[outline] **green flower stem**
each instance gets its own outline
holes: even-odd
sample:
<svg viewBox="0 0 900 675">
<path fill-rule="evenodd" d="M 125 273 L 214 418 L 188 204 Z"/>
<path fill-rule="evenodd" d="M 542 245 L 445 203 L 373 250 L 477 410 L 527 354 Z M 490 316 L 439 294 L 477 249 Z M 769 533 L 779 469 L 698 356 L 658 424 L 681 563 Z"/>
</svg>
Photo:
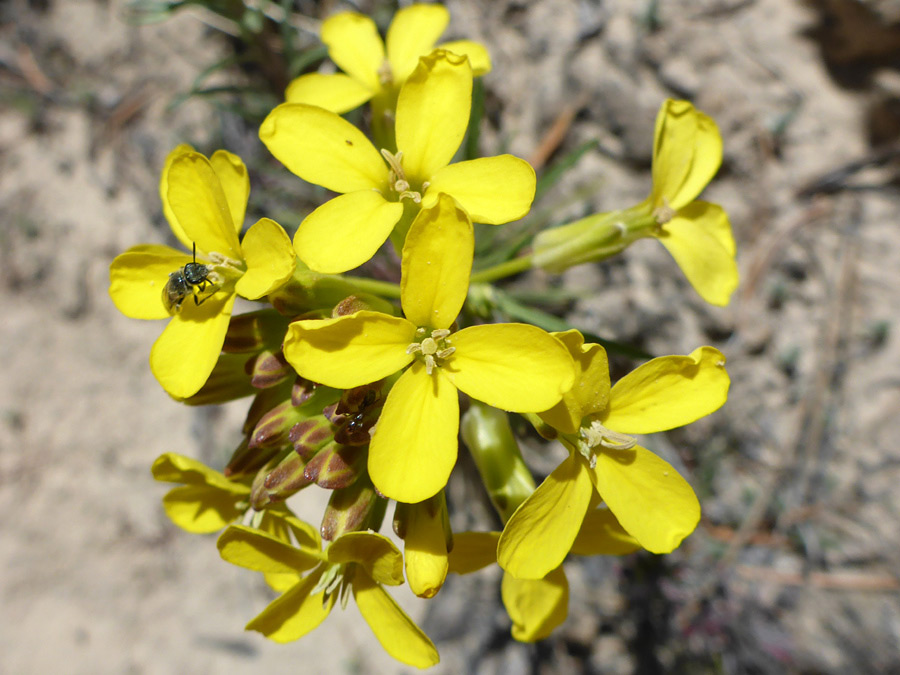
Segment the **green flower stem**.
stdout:
<svg viewBox="0 0 900 675">
<path fill-rule="evenodd" d="M 332 278 L 348 283 L 360 291 L 381 297 L 399 299 L 401 296 L 401 288 L 399 284 L 360 277 L 334 275 Z"/>
<path fill-rule="evenodd" d="M 535 489 L 535 482 L 524 461 L 510 426 L 507 413 L 473 400 L 461 421 L 461 431 L 462 437 L 473 458 L 493 504 L 505 524 L 516 509 Z"/>
<path fill-rule="evenodd" d="M 653 236 L 659 227 L 656 217 L 650 212 L 646 202 L 626 210 L 595 214 L 571 223 L 543 232 L 536 237 L 534 244 L 534 265 L 554 273 L 559 273 L 570 267 L 584 263 L 601 261 L 619 253 L 637 239 Z"/>
<path fill-rule="evenodd" d="M 532 267 L 533 254 L 529 254 L 507 261 L 472 274 L 469 283 L 487 283 L 528 270 Z"/>
</svg>

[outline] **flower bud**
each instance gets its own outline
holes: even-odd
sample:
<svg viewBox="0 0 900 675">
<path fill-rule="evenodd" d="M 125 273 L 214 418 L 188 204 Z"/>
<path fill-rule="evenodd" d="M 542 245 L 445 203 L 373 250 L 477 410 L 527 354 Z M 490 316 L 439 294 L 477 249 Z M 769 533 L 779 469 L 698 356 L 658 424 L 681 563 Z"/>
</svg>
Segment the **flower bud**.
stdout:
<svg viewBox="0 0 900 675">
<path fill-rule="evenodd" d="M 311 483 L 304 475 L 304 471 L 306 464 L 305 460 L 291 449 L 280 459 L 274 459 L 258 473 L 253 482 L 250 495 L 250 504 L 256 511 L 261 510 L 273 503 L 283 501 Z"/>
<path fill-rule="evenodd" d="M 289 435 L 291 428 L 302 419 L 303 414 L 299 409 L 292 405 L 291 400 L 286 400 L 264 414 L 257 423 L 250 435 L 249 448 L 279 448 L 290 444 Z"/>
<path fill-rule="evenodd" d="M 258 389 L 264 389 L 272 387 L 282 382 L 295 373 L 280 351 L 264 350 L 254 358 L 247 362 L 252 386 Z"/>
<path fill-rule="evenodd" d="M 222 350 L 227 353 L 250 353 L 259 351 L 266 348 L 274 350 L 279 349 L 289 322 L 282 316 L 270 309 L 267 309 L 235 316 L 230 320 Z"/>
<path fill-rule="evenodd" d="M 254 474 L 277 454 L 277 449 L 249 448 L 248 443 L 248 438 L 245 438 L 235 451 L 223 471 L 224 475 L 231 479 L 237 479 Z"/>
<path fill-rule="evenodd" d="M 307 461 L 311 460 L 322 447 L 333 439 L 333 427 L 324 417 L 319 416 L 306 419 L 296 423 L 289 431 L 288 438 L 293 447 L 294 451 Z"/>
<path fill-rule="evenodd" d="M 306 477 L 321 487 L 328 489 L 334 489 L 345 488 L 354 483 L 365 469 L 366 452 L 360 447 L 341 445 L 335 442 L 330 444 L 318 452 L 308 463 L 305 470 Z"/>
<path fill-rule="evenodd" d="M 377 496 L 368 475 L 362 476 L 354 483 L 346 488 L 334 490 L 324 513 L 321 528 L 321 535 L 325 540 L 333 541 L 346 532 L 365 529 L 370 523 L 370 516 L 373 512 L 374 507 L 385 500 Z"/>
</svg>

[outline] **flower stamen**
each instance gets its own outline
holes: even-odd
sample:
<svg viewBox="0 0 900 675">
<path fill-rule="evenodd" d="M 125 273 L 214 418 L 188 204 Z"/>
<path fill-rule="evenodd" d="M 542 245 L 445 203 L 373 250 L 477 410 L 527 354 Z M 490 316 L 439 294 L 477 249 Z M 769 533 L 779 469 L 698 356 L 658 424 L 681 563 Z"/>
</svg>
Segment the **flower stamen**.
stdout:
<svg viewBox="0 0 900 675">
<path fill-rule="evenodd" d="M 448 337 L 451 332 L 447 329 L 435 329 L 428 335 L 426 329 L 419 327 L 416 332 L 416 337 L 423 338 L 418 342 L 413 342 L 406 348 L 406 353 L 421 355 L 426 367 L 427 374 L 431 375 L 436 367 L 440 366 L 442 361 L 448 358 L 457 350 L 451 346 Z"/>
<path fill-rule="evenodd" d="M 386 58 L 379 68 L 377 72 L 380 84 L 383 86 L 391 85 L 393 82 L 393 73 L 389 62 Z"/>
<path fill-rule="evenodd" d="M 591 468 L 596 467 L 596 452 L 598 448 L 604 448 L 612 450 L 628 450 L 636 446 L 636 440 L 628 435 L 608 429 L 595 419 L 588 427 L 582 427 L 579 431 L 579 440 L 577 446 L 580 453 L 590 461 Z"/>
<path fill-rule="evenodd" d="M 653 210 L 652 215 L 660 227 L 666 224 L 672 220 L 676 214 L 676 212 L 669 204 L 667 198 L 663 197 L 662 199 L 662 203 Z"/>
<path fill-rule="evenodd" d="M 390 166 L 389 183 L 392 190 L 398 194 L 398 200 L 410 199 L 417 204 L 421 203 L 422 196 L 420 192 L 412 190 L 410 184 L 406 178 L 405 173 L 402 167 L 402 151 L 399 151 L 395 154 L 385 149 L 381 149 L 381 154 Z"/>
</svg>

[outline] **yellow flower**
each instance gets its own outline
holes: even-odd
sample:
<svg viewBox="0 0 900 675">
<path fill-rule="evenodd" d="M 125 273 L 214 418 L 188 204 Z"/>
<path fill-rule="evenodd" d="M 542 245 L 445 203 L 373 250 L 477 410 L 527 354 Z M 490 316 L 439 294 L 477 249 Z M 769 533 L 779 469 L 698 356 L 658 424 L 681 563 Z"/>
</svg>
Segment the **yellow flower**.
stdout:
<svg viewBox="0 0 900 675">
<path fill-rule="evenodd" d="M 738 284 L 738 272 L 735 260 L 735 244 L 727 215 L 721 206 L 696 199 L 717 172 L 722 160 L 722 140 L 714 121 L 686 101 L 666 100 L 657 116 L 652 167 L 653 187 L 650 195 L 644 204 L 660 226 L 654 234 L 671 254 L 697 292 L 710 304 L 726 306 Z"/>
<path fill-rule="evenodd" d="M 386 49 L 375 24 L 369 17 L 353 12 L 339 13 L 324 21 L 321 28 L 321 39 L 327 45 L 330 58 L 345 72 L 334 74 L 313 73 L 300 76 L 290 83 L 285 94 L 287 102 L 315 105 L 340 114 L 353 109 L 372 99 L 383 99 L 382 108 L 392 109 L 399 89 L 416 67 L 419 58 L 430 53 L 449 22 L 449 14 L 444 6 L 437 4 L 415 4 L 397 12 L 388 31 Z M 467 57 L 476 76 L 490 72 L 490 58 L 484 46 L 475 42 L 462 40 L 440 44 L 439 48 Z"/>
<path fill-rule="evenodd" d="M 558 565 L 540 579 L 519 579 L 504 571 L 501 586 L 502 601 L 512 622 L 512 635 L 514 639 L 525 642 L 532 642 L 546 638 L 567 616 L 569 595 L 567 579 L 562 565 Z M 601 507 L 589 511 L 581 524 L 581 528 L 572 547 L 572 553 L 580 555 L 624 555 L 639 549 L 640 545 L 624 531 L 609 510 Z M 471 573 L 496 562 L 500 532 L 464 532 L 455 535 L 453 548 L 449 557 L 450 571 L 460 574 Z"/>
<path fill-rule="evenodd" d="M 419 597 L 430 598 L 436 595 L 444 583 L 448 570 L 448 552 L 452 547 L 452 537 L 445 495 L 442 491 L 433 497 L 418 504 L 398 504 L 394 516 L 394 528 L 404 540 L 404 562 L 407 579 L 411 590 Z"/>
<path fill-rule="evenodd" d="M 400 585 L 403 581 L 402 556 L 390 540 L 374 532 L 349 532 L 340 536 L 323 551 L 314 528 L 309 528 L 317 538 L 314 545 L 299 539 L 299 547 L 291 546 L 278 537 L 245 526 L 231 526 L 219 537 L 218 546 L 222 558 L 231 563 L 268 574 L 294 575 L 295 583 L 248 624 L 246 629 L 257 631 L 277 642 L 291 642 L 315 629 L 328 615 L 339 598 L 344 607 L 351 592 L 362 615 L 385 650 L 394 658 L 406 664 L 421 668 L 433 666 L 439 661 L 437 650 L 429 639 L 402 610 L 381 585 Z"/>
<path fill-rule="evenodd" d="M 573 384 L 574 369 L 571 357 L 559 341 L 535 326 L 516 324 L 475 325 L 453 333 L 451 329 L 466 298 L 474 248 L 473 228 L 466 214 L 448 195 L 441 195 L 434 207 L 423 209 L 411 226 L 402 255 L 401 302 L 406 319 L 365 310 L 337 319 L 297 321 L 291 324 L 284 344 L 285 357 L 303 378 L 338 388 L 350 388 L 374 382 L 405 370 L 390 391 L 372 437 L 367 466 L 375 486 L 386 496 L 402 502 L 418 503 L 434 495 L 443 488 L 456 461 L 459 408 L 457 389 L 494 407 L 520 412 L 545 410 L 556 403 Z"/>
<path fill-rule="evenodd" d="M 249 191 L 249 179 L 243 162 L 230 152 L 218 151 L 208 159 L 188 146 L 182 144 L 170 153 L 163 170 L 160 186 L 163 209 L 173 233 L 188 250 L 196 249 L 196 262 L 202 267 L 204 279 L 202 287 L 183 286 L 180 307 L 165 301 L 173 273 L 185 275 L 184 266 L 194 261 L 193 255 L 163 245 L 142 245 L 134 247 L 115 258 L 110 267 L 110 295 L 117 308 L 128 317 L 142 319 L 172 319 L 153 347 L 150 357 L 151 370 L 165 390 L 174 397 L 184 399 L 199 391 L 214 368 L 223 344 L 236 294 L 256 300 L 283 284 L 293 274 L 296 259 L 285 231 L 274 221 L 264 218 L 251 226 L 241 243 L 237 238 L 243 224 Z"/>
<path fill-rule="evenodd" d="M 575 222 L 540 233 L 534 241 L 534 265 L 556 273 L 577 264 L 605 259 L 620 252 L 638 239 L 650 236 L 657 238 L 671 254 L 697 292 L 710 304 L 726 306 L 738 284 L 738 273 L 735 257 L 735 244 L 727 215 L 721 206 L 696 199 L 718 170 L 722 159 L 722 141 L 714 121 L 685 101 L 667 100 L 661 108 L 656 121 L 652 170 L 653 184 L 650 196 L 639 205 L 622 211 L 594 214 Z"/>
<path fill-rule="evenodd" d="M 342 194 L 314 210 L 300 225 L 294 239 L 294 247 L 301 260 L 316 272 L 339 273 L 357 267 L 371 258 L 403 218 L 407 228 L 418 209 L 433 206 L 440 192 L 453 196 L 475 223 L 502 224 L 527 214 L 535 193 L 535 172 L 528 163 L 509 154 L 449 164 L 466 133 L 471 104 L 472 72 L 466 59 L 441 50 L 422 58 L 400 93 L 396 119 L 397 153 L 383 147 L 380 152 L 357 128 L 334 113 L 307 104 L 285 103 L 272 110 L 260 129 L 260 138 L 279 161 L 300 178 Z M 396 243 L 402 247 L 402 235 Z"/>
<path fill-rule="evenodd" d="M 558 566 L 572 548 L 593 499 L 601 498 L 624 529 L 644 548 L 655 553 L 670 553 L 693 531 L 700 518 L 700 506 L 691 487 L 670 464 L 639 445 L 628 434 L 653 433 L 685 425 L 718 409 L 726 401 L 729 382 L 723 354 L 711 347 L 700 347 L 688 356 L 669 356 L 652 359 L 624 377 L 610 390 L 606 353 L 599 345 L 585 344 L 577 330 L 556 334 L 574 356 L 578 373 L 575 386 L 557 406 L 539 415 L 545 423 L 555 428 L 570 454 L 516 511 L 507 523 L 498 546 L 498 563 L 517 578 L 540 579 Z"/>
</svg>

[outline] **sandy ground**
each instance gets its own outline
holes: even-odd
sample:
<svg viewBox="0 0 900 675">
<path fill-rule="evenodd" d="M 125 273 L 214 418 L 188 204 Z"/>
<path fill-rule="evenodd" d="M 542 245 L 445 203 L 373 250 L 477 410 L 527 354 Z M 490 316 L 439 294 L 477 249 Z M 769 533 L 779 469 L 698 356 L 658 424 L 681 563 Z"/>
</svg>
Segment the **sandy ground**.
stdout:
<svg viewBox="0 0 900 675">
<path fill-rule="evenodd" d="M 648 556 L 573 564 L 571 617 L 556 638 L 536 647 L 513 644 L 496 601 L 496 574 L 453 581 L 430 609 L 403 590 L 396 595 L 436 640 L 444 661 L 434 672 L 888 672 L 900 669 L 900 526 L 900 336 L 900 247 L 896 143 L 900 133 L 900 45 L 891 3 L 684 0 L 660 5 L 656 31 L 642 17 L 649 2 L 539 0 L 531 2 L 451 2 L 452 32 L 490 44 L 495 67 L 484 83 L 495 108 L 481 137 L 485 155 L 504 149 L 532 158 L 555 121 L 573 112 L 560 153 L 594 137 L 601 142 L 540 205 L 557 223 L 593 208 L 611 209 L 642 199 L 649 187 L 648 157 L 656 108 L 665 96 L 689 97 L 718 121 L 726 144 L 723 170 L 706 195 L 729 210 L 738 242 L 742 285 L 729 309 L 711 309 L 698 300 L 657 242 L 641 242 L 613 263 L 570 270 L 564 281 L 585 293 L 568 314 L 572 323 L 659 353 L 687 353 L 702 343 L 715 344 L 727 354 L 733 381 L 730 403 L 709 421 L 649 440 L 650 446 L 680 466 L 701 495 L 705 521 L 678 553 L 661 562 Z M 80 673 L 407 672 L 384 654 L 351 605 L 305 641 L 281 647 L 241 628 L 271 597 L 259 578 L 219 561 L 212 537 L 189 536 L 170 525 L 158 502 L 166 488 L 150 479 L 149 466 L 157 455 L 171 450 L 221 463 L 239 430 L 242 403 L 211 412 L 172 404 L 147 369 L 147 354 L 162 325 L 122 318 L 107 298 L 108 264 L 116 254 L 137 243 L 166 241 L 155 184 L 167 150 L 185 140 L 208 152 L 235 135 L 235 122 L 199 97 L 171 110 L 173 96 L 188 89 L 201 68 L 226 54 L 227 43 L 189 12 L 152 26 L 128 25 L 119 2 L 9 0 L 0 9 L 0 336 L 3 387 L 0 396 L 0 618 L 0 673 Z M 311 491 L 297 505 L 314 520 L 324 497 Z M 250 129 L 236 151 L 264 157 Z M 868 166 L 816 183 L 822 175 L 866 158 Z"/>
</svg>

